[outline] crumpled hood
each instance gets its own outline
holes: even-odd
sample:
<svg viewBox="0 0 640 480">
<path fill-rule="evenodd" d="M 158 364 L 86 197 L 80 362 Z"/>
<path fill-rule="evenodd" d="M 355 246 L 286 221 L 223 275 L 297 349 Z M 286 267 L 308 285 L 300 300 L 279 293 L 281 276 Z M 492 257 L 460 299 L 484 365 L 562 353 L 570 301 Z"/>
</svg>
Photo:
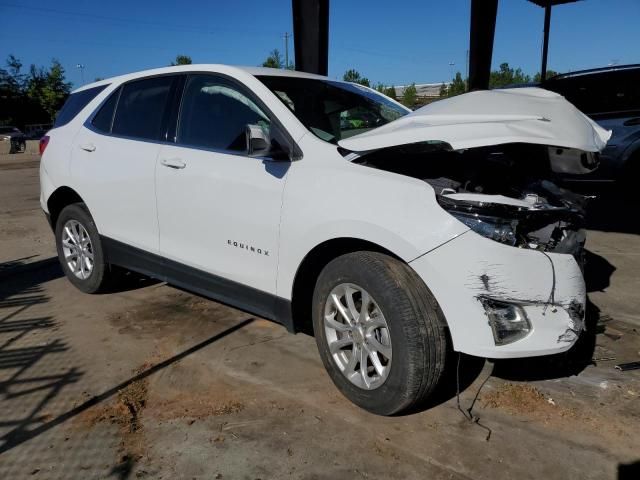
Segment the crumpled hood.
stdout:
<svg viewBox="0 0 640 480">
<path fill-rule="evenodd" d="M 612 133 L 600 127 L 560 95 L 540 88 L 517 88 L 486 91 L 476 91 L 432 103 L 379 128 L 339 141 L 339 146 L 355 153 L 420 142 L 445 142 L 455 150 L 510 143 L 526 143 L 547 145 L 593 152 L 603 150 Z"/>
</svg>

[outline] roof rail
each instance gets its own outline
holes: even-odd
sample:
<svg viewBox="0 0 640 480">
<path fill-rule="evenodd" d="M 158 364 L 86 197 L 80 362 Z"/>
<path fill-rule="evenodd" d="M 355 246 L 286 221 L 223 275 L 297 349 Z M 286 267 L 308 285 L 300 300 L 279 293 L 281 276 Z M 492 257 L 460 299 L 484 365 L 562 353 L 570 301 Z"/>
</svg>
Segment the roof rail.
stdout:
<svg viewBox="0 0 640 480">
<path fill-rule="evenodd" d="M 625 70 L 640 69 L 640 64 L 628 64 L 626 65 L 615 65 L 604 67 L 595 68 L 583 70 L 561 73 L 547 79 L 547 81 L 554 79 L 558 79 L 589 74 L 594 73 L 598 73 L 612 71 Z"/>
</svg>

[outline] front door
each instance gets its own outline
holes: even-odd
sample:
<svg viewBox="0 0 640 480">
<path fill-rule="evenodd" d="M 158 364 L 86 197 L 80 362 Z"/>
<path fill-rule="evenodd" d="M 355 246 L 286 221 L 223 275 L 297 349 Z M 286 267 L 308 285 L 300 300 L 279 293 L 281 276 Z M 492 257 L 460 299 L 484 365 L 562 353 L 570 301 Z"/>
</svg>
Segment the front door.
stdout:
<svg viewBox="0 0 640 480">
<path fill-rule="evenodd" d="M 269 315 L 269 308 L 276 290 L 279 224 L 283 191 L 289 163 L 247 156 L 246 125 L 258 125 L 267 133 L 271 127 L 271 121 L 246 90 L 228 79 L 209 74 L 196 74 L 188 77 L 185 85 L 174 145 L 162 145 L 157 170 L 157 196 L 161 255 L 170 260 L 167 265 L 170 278 L 181 278 L 186 272 L 191 286 L 207 294 L 211 288 L 220 300 L 235 304 L 231 297 L 244 296 L 248 309 Z M 187 272 L 172 271 L 183 267 Z"/>
</svg>

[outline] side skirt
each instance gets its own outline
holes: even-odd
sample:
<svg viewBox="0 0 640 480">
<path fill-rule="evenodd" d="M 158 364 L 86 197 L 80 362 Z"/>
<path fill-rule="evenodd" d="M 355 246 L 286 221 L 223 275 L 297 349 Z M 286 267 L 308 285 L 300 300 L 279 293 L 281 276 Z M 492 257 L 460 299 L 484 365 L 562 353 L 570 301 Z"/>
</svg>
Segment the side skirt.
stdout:
<svg viewBox="0 0 640 480">
<path fill-rule="evenodd" d="M 160 280 L 177 287 L 227 305 L 279 323 L 286 327 L 289 332 L 294 332 L 290 301 L 277 296 L 174 261 L 101 235 L 101 241 L 107 262 L 148 276 Z"/>
</svg>

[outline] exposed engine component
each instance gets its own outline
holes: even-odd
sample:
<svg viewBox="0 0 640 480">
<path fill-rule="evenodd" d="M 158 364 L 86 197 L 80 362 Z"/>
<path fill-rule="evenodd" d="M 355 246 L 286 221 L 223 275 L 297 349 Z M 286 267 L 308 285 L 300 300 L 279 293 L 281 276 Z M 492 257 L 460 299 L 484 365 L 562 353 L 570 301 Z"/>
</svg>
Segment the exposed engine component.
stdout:
<svg viewBox="0 0 640 480">
<path fill-rule="evenodd" d="M 570 253 L 580 257 L 585 238 L 582 228 L 584 224 L 586 198 L 559 187 L 550 180 L 553 176 L 549 163 L 549 151 L 546 147 L 523 144 L 512 144 L 457 151 L 437 150 L 431 145 L 422 146 L 417 144 L 374 152 L 357 159 L 357 163 L 422 179 L 433 187 L 440 205 L 459 220 L 475 231 L 490 239 L 513 246 L 551 252 Z"/>
</svg>

